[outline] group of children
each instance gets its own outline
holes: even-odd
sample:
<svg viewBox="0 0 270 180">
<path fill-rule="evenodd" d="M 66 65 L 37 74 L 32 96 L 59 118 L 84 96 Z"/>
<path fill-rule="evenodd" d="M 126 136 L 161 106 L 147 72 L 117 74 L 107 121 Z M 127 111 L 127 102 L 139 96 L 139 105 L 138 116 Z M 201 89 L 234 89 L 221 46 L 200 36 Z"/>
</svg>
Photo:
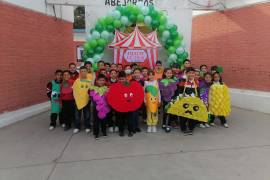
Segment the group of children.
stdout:
<svg viewBox="0 0 270 180">
<path fill-rule="evenodd" d="M 141 132 L 140 123 L 140 115 L 147 125 L 147 133 L 157 132 L 160 111 L 163 111 L 162 127 L 167 133 L 173 128 L 180 127 L 182 132 L 186 135 L 192 135 L 194 129 L 197 125 L 203 128 L 213 126 L 216 115 L 210 112 L 209 96 L 210 88 L 213 84 L 223 84 L 222 79 L 217 66 L 212 66 L 209 71 L 207 65 L 201 65 L 199 69 L 196 69 L 191 66 L 191 61 L 187 59 L 181 68 L 178 64 L 174 64 L 169 68 L 163 68 L 161 61 L 157 61 L 153 70 L 145 67 L 140 67 L 135 63 L 124 66 L 122 64 L 106 63 L 103 61 L 98 61 L 98 71 L 93 73 L 91 62 L 86 62 L 80 67 L 78 73 L 76 63 L 69 63 L 69 70 L 56 70 L 55 75 L 55 79 L 47 84 L 47 95 L 50 99 L 51 103 L 51 119 L 49 130 L 53 130 L 56 126 L 58 118 L 61 126 L 67 131 L 73 127 L 73 134 L 80 132 L 82 126 L 80 121 L 83 121 L 85 132 L 89 133 L 93 130 L 94 137 L 99 140 L 100 134 L 100 129 L 103 136 L 107 136 L 107 127 L 109 132 L 118 132 L 120 136 L 124 136 L 125 123 L 128 127 L 128 136 L 132 136 L 136 133 Z M 178 117 L 167 113 L 165 108 L 178 96 L 185 97 L 198 97 L 202 100 L 209 111 L 209 119 L 208 123 L 201 123 L 195 120 L 182 117 Z M 141 96 L 131 90 L 130 93 L 123 93 L 124 101 L 121 101 L 121 97 L 115 94 L 123 87 L 136 88 L 133 90 L 143 89 L 144 94 Z M 229 128 L 225 116 L 218 115 L 223 126 Z M 136 103 L 136 109 L 134 104 L 129 108 L 123 103 Z M 130 85 L 136 81 L 136 86 Z M 128 109 L 126 111 L 121 109 Z"/>
</svg>

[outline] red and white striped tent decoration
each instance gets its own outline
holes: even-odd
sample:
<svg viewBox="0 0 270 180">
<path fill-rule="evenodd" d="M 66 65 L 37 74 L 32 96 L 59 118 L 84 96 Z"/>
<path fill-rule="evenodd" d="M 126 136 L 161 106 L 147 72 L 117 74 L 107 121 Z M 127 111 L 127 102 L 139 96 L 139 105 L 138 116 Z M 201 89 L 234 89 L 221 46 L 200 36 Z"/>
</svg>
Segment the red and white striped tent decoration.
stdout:
<svg viewBox="0 0 270 180">
<path fill-rule="evenodd" d="M 112 43 L 116 43 L 122 40 L 128 36 L 128 34 L 123 33 L 117 30 L 115 30 L 115 35 L 114 39 Z"/>
<path fill-rule="evenodd" d="M 124 65 L 131 63 L 136 63 L 142 66 L 147 67 L 153 68 L 158 58 L 158 48 L 162 47 L 160 43 L 159 43 L 157 39 L 150 39 L 141 32 L 140 31 L 138 27 L 136 26 L 134 31 L 131 33 L 126 37 L 119 41 L 119 37 L 116 37 L 113 42 L 109 45 L 110 48 L 114 48 L 114 63 L 120 63 Z M 119 36 L 119 31 L 115 31 L 115 36 Z M 155 32 L 153 32 L 153 36 L 157 36 Z"/>
<path fill-rule="evenodd" d="M 153 42 L 160 44 L 158 39 L 156 30 L 146 35 L 147 38 Z"/>
</svg>

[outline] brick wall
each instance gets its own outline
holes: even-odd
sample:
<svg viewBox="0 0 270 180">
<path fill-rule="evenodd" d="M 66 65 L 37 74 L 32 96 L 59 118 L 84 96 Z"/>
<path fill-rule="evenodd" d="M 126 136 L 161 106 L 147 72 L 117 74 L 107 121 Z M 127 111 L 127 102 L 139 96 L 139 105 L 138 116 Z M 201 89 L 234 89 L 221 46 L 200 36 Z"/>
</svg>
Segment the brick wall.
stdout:
<svg viewBox="0 0 270 180">
<path fill-rule="evenodd" d="M 266 91 L 270 91 L 270 3 L 261 4 L 238 9 L 234 9 L 223 12 L 218 12 L 195 17 L 193 21 L 192 41 L 191 56 L 192 62 L 196 65 L 204 64 L 213 65 L 217 64 L 223 66 L 225 71 L 223 74 L 224 79 L 229 86 L 242 89 L 249 89 Z"/>
<path fill-rule="evenodd" d="M 56 20 L 52 17 L 46 16 L 46 15 L 5 3 L 0 3 L 0 15 L 1 19 L 0 34 L 0 67 L 1 77 L 0 100 L 0 113 L 6 111 L 12 110 L 26 106 L 46 101 L 46 85 L 49 80 L 53 78 L 53 75 L 56 68 L 61 68 L 66 67 L 69 62 L 74 60 L 73 42 L 72 23 L 60 20 L 61 19 Z"/>
</svg>

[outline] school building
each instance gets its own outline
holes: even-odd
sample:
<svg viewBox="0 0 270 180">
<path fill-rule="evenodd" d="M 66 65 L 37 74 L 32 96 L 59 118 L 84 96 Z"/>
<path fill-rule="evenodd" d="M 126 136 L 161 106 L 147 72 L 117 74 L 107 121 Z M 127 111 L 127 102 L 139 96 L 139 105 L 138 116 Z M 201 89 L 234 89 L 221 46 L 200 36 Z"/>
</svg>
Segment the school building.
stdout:
<svg viewBox="0 0 270 180">
<path fill-rule="evenodd" d="M 46 83 L 51 79 L 56 68 L 67 68 L 68 63 L 77 61 L 77 47 L 85 42 L 86 34 L 97 18 L 106 14 L 107 10 L 116 7 L 111 1 L 99 0 L 4 0 L 0 2 L 0 15 L 1 19 L 0 34 L 0 69 L 2 73 L 2 85 L 0 89 L 0 127 L 34 114 L 48 110 L 49 105 L 46 95 Z M 193 64 L 197 66 L 201 64 L 214 65 L 221 65 L 224 69 L 223 77 L 225 81 L 231 88 L 232 104 L 239 107 L 269 113 L 270 101 L 270 27 L 270 2 L 255 0 L 214 0 L 210 1 L 204 0 L 191 1 L 187 0 L 172 0 L 168 3 L 162 0 L 152 0 L 158 8 L 165 11 L 178 26 L 185 39 L 185 47 L 189 52 Z M 86 12 L 86 30 L 73 32 L 74 6 L 84 5 Z M 105 58 L 109 58 L 108 52 Z"/>
</svg>

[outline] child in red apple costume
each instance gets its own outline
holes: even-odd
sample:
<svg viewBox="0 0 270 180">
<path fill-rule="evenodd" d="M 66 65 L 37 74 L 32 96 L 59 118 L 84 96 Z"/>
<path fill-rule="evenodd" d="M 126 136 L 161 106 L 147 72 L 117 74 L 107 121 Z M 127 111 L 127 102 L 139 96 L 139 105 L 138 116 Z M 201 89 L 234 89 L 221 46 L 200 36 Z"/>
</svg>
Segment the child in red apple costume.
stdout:
<svg viewBox="0 0 270 180">
<path fill-rule="evenodd" d="M 127 79 L 126 73 L 122 71 L 120 73 L 119 71 L 118 83 L 111 85 L 107 96 L 107 100 L 109 104 L 117 113 L 117 118 L 119 121 L 119 134 L 120 136 L 124 136 L 124 128 L 125 124 L 128 124 L 129 137 L 133 136 L 132 117 L 132 113 L 140 108 L 143 102 L 144 98 L 144 93 L 143 88 L 138 82 L 134 81 L 129 82 Z"/>
</svg>

